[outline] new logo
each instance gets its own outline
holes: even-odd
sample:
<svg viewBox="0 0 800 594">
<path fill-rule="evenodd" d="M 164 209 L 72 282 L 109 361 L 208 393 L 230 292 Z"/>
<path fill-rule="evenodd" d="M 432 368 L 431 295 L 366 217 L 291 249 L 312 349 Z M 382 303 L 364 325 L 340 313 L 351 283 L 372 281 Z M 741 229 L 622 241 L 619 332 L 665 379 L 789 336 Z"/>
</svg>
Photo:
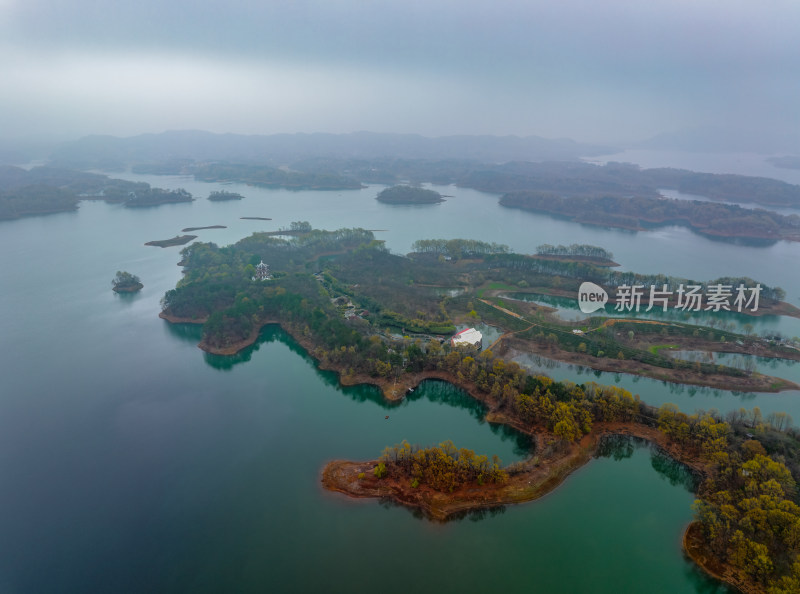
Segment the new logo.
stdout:
<svg viewBox="0 0 800 594">
<path fill-rule="evenodd" d="M 608 301 L 608 294 L 603 288 L 591 282 L 583 282 L 579 288 L 578 302 L 580 309 L 583 313 L 589 314 L 603 308 Z"/>
</svg>

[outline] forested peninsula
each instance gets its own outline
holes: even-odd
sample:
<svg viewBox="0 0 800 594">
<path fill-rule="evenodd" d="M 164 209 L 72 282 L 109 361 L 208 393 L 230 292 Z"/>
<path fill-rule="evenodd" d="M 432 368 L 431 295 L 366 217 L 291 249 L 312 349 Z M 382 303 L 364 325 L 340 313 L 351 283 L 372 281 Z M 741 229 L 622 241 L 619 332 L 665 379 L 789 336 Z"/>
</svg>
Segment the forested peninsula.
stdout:
<svg viewBox="0 0 800 594">
<path fill-rule="evenodd" d="M 592 198 L 575 196 L 567 197 L 553 193 L 534 191 L 519 191 L 502 195 L 500 204 L 507 207 L 556 215 L 579 223 L 635 230 L 645 230 L 664 225 L 684 225 L 703 235 L 736 238 L 800 241 L 800 215 L 783 215 L 762 209 L 750 209 L 730 204 L 662 198 L 605 196 Z"/>
<path fill-rule="evenodd" d="M 338 370 L 342 383 L 374 383 L 390 398 L 398 399 L 424 379 L 439 378 L 460 386 L 486 406 L 488 422 L 504 423 L 530 436 L 535 445 L 529 460 L 510 466 L 444 442 L 438 446 L 420 447 L 403 443 L 388 448 L 379 459 L 366 462 L 331 462 L 322 473 L 325 486 L 359 497 L 388 497 L 423 510 L 432 518 L 443 519 L 468 510 L 531 500 L 553 489 L 572 471 L 589 460 L 605 440 L 619 434 L 646 439 L 697 473 L 696 521 L 686 545 L 693 558 L 711 572 L 747 591 L 791 592 L 800 582 L 794 563 L 800 551 L 800 510 L 794 501 L 800 469 L 800 443 L 789 416 L 778 412 L 763 418 L 758 409 L 737 411 L 724 417 L 710 411 L 685 414 L 669 403 L 656 410 L 629 392 L 588 382 L 578 385 L 528 373 L 503 357 L 507 341 L 526 341 L 552 353 L 574 353 L 635 374 L 648 367 L 685 374 L 685 380 L 729 381 L 775 389 L 798 386 L 748 370 L 678 360 L 661 354 L 661 346 L 686 339 L 709 351 L 745 350 L 773 357 L 798 358 L 794 342 L 678 323 L 649 323 L 593 317 L 576 327 L 536 309 L 520 310 L 493 292 L 510 288 L 569 286 L 577 277 L 647 279 L 645 275 L 617 272 L 580 261 L 550 260 L 510 253 L 505 246 L 469 240 L 422 240 L 408 257 L 394 256 L 367 230 L 314 231 L 299 221 L 294 227 L 305 230 L 288 239 L 258 232 L 227 248 L 198 242 L 183 249 L 184 279 L 164 296 L 162 317 L 170 321 L 204 323 L 201 347 L 213 353 L 234 353 L 255 341 L 263 324 L 280 323 L 326 368 Z M 446 340 L 460 323 L 480 320 L 501 327 L 506 333 L 488 349 L 455 348 Z M 591 253 L 609 260 L 613 254 L 591 246 L 541 246 L 541 252 Z M 255 264 L 268 261 L 272 275 L 259 281 Z M 763 301 L 777 304 L 781 289 L 766 287 Z M 657 338 L 641 341 L 640 332 Z"/>
</svg>

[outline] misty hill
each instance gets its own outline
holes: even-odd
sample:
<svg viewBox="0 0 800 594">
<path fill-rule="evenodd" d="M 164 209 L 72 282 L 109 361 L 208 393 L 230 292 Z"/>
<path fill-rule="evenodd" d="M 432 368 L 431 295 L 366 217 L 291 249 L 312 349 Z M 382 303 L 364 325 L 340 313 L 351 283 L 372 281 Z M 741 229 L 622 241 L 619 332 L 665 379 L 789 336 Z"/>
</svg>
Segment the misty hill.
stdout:
<svg viewBox="0 0 800 594">
<path fill-rule="evenodd" d="M 52 161 L 61 166 L 88 168 L 102 166 L 112 168 L 128 164 L 184 160 L 254 162 L 279 165 L 306 158 L 324 157 L 374 159 L 384 157 L 426 159 L 463 159 L 494 163 L 515 160 L 539 161 L 544 160 L 575 160 L 581 157 L 613 153 L 617 150 L 611 147 L 578 143 L 568 139 L 549 139 L 533 136 L 452 136 L 432 138 L 414 134 L 399 134 L 360 132 L 348 134 L 291 134 L 257 135 L 219 134 L 200 131 L 170 131 L 158 134 L 146 134 L 125 138 L 109 136 L 90 136 L 58 146 L 51 155 Z"/>
</svg>

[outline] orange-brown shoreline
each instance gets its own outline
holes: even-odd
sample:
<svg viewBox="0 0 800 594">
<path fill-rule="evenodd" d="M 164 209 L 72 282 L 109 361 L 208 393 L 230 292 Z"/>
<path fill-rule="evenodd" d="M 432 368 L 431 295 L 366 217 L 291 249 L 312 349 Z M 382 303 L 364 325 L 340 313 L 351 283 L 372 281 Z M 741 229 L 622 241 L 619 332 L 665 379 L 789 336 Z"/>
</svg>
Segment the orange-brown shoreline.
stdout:
<svg viewBox="0 0 800 594">
<path fill-rule="evenodd" d="M 590 461 L 603 437 L 615 435 L 626 435 L 646 440 L 660 448 L 672 458 L 704 477 L 709 471 L 699 458 L 687 455 L 656 428 L 638 423 L 626 423 L 595 423 L 594 428 L 577 443 L 571 444 L 528 469 L 511 477 L 505 485 L 473 485 L 460 488 L 453 493 L 444 494 L 424 486 L 412 488 L 407 480 L 403 483 L 397 480 L 380 484 L 372 473 L 377 461 L 355 462 L 340 460 L 330 461 L 322 470 L 322 484 L 326 490 L 342 493 L 353 498 L 388 498 L 402 505 L 419 508 L 433 520 L 442 521 L 459 514 L 516 503 L 532 501 L 552 492 L 565 481 L 567 477 Z M 398 401 L 425 379 L 439 379 L 456 385 L 484 404 L 488 404 L 486 395 L 470 384 L 461 382 L 452 373 L 442 370 L 405 374 L 399 381 L 373 377 L 361 374 L 343 376 L 340 369 L 320 364 L 320 368 L 338 371 L 341 385 L 371 384 L 379 388 L 387 400 Z M 255 343 L 263 325 L 273 323 L 279 325 L 313 356 L 313 344 L 307 337 L 299 335 L 284 323 L 270 320 L 254 331 L 248 339 L 219 350 L 200 343 L 199 348 L 214 354 L 231 355 Z M 711 576 L 747 594 L 761 591 L 737 580 L 735 572 L 715 573 L 709 566 L 708 559 L 698 555 L 697 549 L 687 549 L 687 535 L 693 524 L 689 525 L 683 539 L 684 550 L 689 557 Z M 486 417 L 487 422 L 507 425 L 531 436 L 537 443 L 554 437 L 546 429 L 525 427 L 500 412 L 490 410 Z M 159 317 L 171 323 L 203 324 L 207 319 L 181 318 L 160 312 Z M 365 479 L 358 479 L 359 473 L 364 473 Z"/>
</svg>

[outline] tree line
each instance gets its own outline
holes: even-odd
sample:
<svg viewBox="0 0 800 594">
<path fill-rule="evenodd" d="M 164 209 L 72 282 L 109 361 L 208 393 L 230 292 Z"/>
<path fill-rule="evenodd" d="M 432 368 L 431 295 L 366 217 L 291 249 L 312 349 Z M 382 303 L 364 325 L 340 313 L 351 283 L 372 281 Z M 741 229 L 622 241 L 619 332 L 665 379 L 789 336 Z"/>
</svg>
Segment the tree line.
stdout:
<svg viewBox="0 0 800 594">
<path fill-rule="evenodd" d="M 490 243 L 476 240 L 460 239 L 426 239 L 415 241 L 412 245 L 412 252 L 419 253 L 439 254 L 456 259 L 480 256 L 484 256 L 490 254 L 504 254 L 509 252 L 508 246 L 492 242 Z"/>
<path fill-rule="evenodd" d="M 570 244 L 569 246 L 561 245 L 542 244 L 536 247 L 536 254 L 541 255 L 574 256 L 580 256 L 608 260 L 613 260 L 613 253 L 601 247 L 585 244 Z"/>
</svg>

